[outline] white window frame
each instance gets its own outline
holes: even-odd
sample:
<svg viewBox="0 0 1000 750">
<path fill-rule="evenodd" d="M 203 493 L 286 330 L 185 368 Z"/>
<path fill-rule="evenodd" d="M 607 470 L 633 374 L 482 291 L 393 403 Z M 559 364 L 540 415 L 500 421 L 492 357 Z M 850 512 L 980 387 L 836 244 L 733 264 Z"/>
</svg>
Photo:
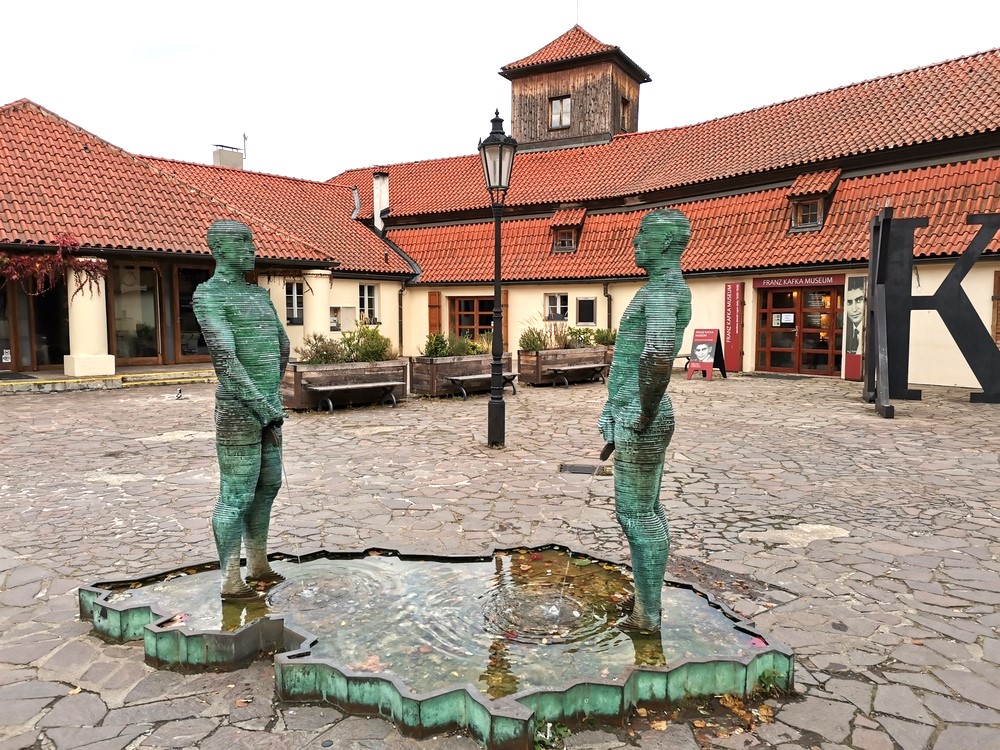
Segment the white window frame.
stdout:
<svg viewBox="0 0 1000 750">
<path fill-rule="evenodd" d="M 566 253 L 575 252 L 577 248 L 577 229 L 568 228 L 570 229 L 561 228 L 554 230 L 553 252 L 562 253 Z"/>
<path fill-rule="evenodd" d="M 304 282 L 298 281 L 293 282 L 286 282 L 285 287 L 286 311 L 286 325 L 303 325 L 304 293 Z"/>
<path fill-rule="evenodd" d="M 597 320 L 597 297 L 578 297 L 576 300 L 576 326 L 596 326 Z M 585 321 L 581 319 L 580 308 L 580 303 L 585 301 L 593 303 L 593 319 Z"/>
<path fill-rule="evenodd" d="M 569 309 L 569 297 L 568 293 L 552 293 L 545 296 L 545 319 L 551 321 L 564 321 L 568 319 Z"/>
<path fill-rule="evenodd" d="M 378 323 L 378 285 L 374 284 L 359 284 L 358 305 L 358 320 L 365 320 L 370 323 Z"/>
<path fill-rule="evenodd" d="M 553 130 L 569 128 L 571 124 L 571 99 L 569 95 L 559 97 L 550 98 L 550 110 L 549 114 L 550 118 L 549 128 Z"/>
</svg>

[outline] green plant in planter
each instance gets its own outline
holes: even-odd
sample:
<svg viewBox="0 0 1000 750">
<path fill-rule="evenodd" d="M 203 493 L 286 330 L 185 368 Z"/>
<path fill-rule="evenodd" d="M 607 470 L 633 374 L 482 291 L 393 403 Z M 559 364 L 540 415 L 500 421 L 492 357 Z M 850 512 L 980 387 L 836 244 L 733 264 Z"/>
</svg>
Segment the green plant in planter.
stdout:
<svg viewBox="0 0 1000 750">
<path fill-rule="evenodd" d="M 614 346 L 616 341 L 617 333 L 617 329 L 609 329 L 599 328 L 593 330 L 593 340 L 596 345 Z"/>
<path fill-rule="evenodd" d="M 566 331 L 569 344 L 569 348 L 589 348 L 595 346 L 594 333 L 594 329 L 574 327 L 569 327 Z"/>
<path fill-rule="evenodd" d="M 295 352 L 299 358 L 299 362 L 305 364 L 333 364 L 347 361 L 345 352 L 341 340 L 328 337 L 322 334 L 313 333 L 305 336 L 301 347 L 296 347 Z"/>
<path fill-rule="evenodd" d="M 303 364 L 334 364 L 339 363 L 384 361 L 396 358 L 396 352 L 392 349 L 390 340 L 379 332 L 377 324 L 373 325 L 360 322 L 355 330 L 344 332 L 340 339 L 334 339 L 322 334 L 309 334 L 304 337 L 302 346 L 295 349 L 296 354 L 300 357 L 299 362 Z"/>
<path fill-rule="evenodd" d="M 343 333 L 341 340 L 346 353 L 348 362 L 373 362 L 394 359 L 397 355 L 392 349 L 390 340 L 379 332 L 378 324 L 369 324 L 361 321 L 354 330 Z"/>
<path fill-rule="evenodd" d="M 524 329 L 520 336 L 518 345 L 520 350 L 528 352 L 537 352 L 549 348 L 548 342 L 548 338 L 544 330 L 533 326 L 530 326 Z"/>
<path fill-rule="evenodd" d="M 451 348 L 448 340 L 441 332 L 429 333 L 421 354 L 428 357 L 442 357 L 451 355 Z"/>
</svg>

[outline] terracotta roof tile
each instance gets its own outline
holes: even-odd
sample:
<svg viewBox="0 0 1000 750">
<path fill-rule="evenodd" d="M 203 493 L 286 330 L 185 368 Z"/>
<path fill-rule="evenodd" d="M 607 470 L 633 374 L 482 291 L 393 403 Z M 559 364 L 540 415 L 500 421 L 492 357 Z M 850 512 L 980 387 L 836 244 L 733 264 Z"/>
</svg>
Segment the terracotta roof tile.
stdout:
<svg viewBox="0 0 1000 750">
<path fill-rule="evenodd" d="M 0 243 L 43 245 L 52 243 L 55 233 L 72 233 L 85 248 L 143 250 L 210 255 L 205 239 L 207 228 L 217 219 L 243 220 L 254 231 L 259 257 L 266 259 L 292 259 L 326 263 L 330 260 L 321 250 L 198 191 L 180 188 L 176 179 L 159 172 L 132 155 L 83 130 L 27 99 L 0 107 L 0 171 L 3 199 L 0 203 Z"/>
<path fill-rule="evenodd" d="M 887 203 L 894 206 L 897 218 L 935 216 L 932 226 L 917 233 L 915 251 L 918 258 L 962 253 L 978 227 L 965 225 L 968 213 L 1000 213 L 1000 157 L 969 162 L 851 178 L 841 180 L 822 231 L 790 233 L 790 212 L 786 187 L 675 205 L 692 220 L 692 240 L 681 261 L 686 273 L 866 262 L 868 253 L 868 221 Z M 576 253 L 551 253 L 551 219 L 504 220 L 502 236 L 502 278 L 508 281 L 538 281 L 554 279 L 627 278 L 642 276 L 633 259 L 632 242 L 642 217 L 649 209 L 616 213 L 588 213 Z M 388 237 L 404 249 L 423 269 L 417 283 L 486 282 L 493 280 L 493 227 L 489 221 L 463 225 L 390 229 Z M 999 252 L 1000 240 L 994 239 L 989 252 Z"/>
<path fill-rule="evenodd" d="M 567 32 L 535 52 L 521 59 L 503 66 L 502 71 L 509 71 L 576 59 L 604 53 L 615 52 L 619 47 L 602 43 L 579 26 L 575 25 Z"/>
<path fill-rule="evenodd" d="M 551 223 L 551 227 L 578 227 L 582 225 L 587 212 L 586 208 L 577 208 L 575 209 L 564 209 L 555 211 Z"/>
<path fill-rule="evenodd" d="M 791 198 L 815 195 L 827 195 L 832 192 L 841 174 L 841 169 L 835 169 L 803 174 L 796 178 L 788 192 L 787 196 Z"/>
<path fill-rule="evenodd" d="M 373 231 L 351 217 L 355 207 L 352 189 L 341 184 L 315 182 L 235 169 L 146 157 L 139 157 L 154 167 L 242 211 L 259 216 L 318 248 L 340 263 L 339 270 L 344 271 L 402 274 L 411 275 L 413 269 L 396 253 L 391 251 Z"/>
<path fill-rule="evenodd" d="M 971 135 L 1000 132 L 1000 49 L 994 50 L 685 127 L 615 136 L 610 143 L 562 150 L 529 152 L 517 155 L 507 206 L 529 206 L 619 198 L 798 166 L 804 167 L 836 159 Z M 393 218 L 486 209 L 489 204 L 477 153 L 464 156 L 380 167 L 390 174 L 390 204 Z M 371 217 L 371 168 L 347 171 L 331 181 L 362 187 L 362 215 Z"/>
</svg>

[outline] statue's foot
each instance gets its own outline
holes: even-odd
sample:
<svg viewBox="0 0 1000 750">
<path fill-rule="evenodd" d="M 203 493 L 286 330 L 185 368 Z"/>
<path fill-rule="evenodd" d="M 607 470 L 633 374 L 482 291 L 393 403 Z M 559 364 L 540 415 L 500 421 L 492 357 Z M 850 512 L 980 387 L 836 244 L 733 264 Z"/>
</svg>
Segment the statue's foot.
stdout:
<svg viewBox="0 0 1000 750">
<path fill-rule="evenodd" d="M 646 633 L 655 633 L 660 631 L 661 623 L 659 617 L 645 617 L 633 611 L 629 616 L 618 624 L 621 629 L 641 632 Z"/>
<path fill-rule="evenodd" d="M 259 600 L 265 597 L 263 594 L 240 581 L 239 585 L 230 589 L 224 588 L 221 593 L 221 599 L 225 602 L 245 602 Z"/>
</svg>

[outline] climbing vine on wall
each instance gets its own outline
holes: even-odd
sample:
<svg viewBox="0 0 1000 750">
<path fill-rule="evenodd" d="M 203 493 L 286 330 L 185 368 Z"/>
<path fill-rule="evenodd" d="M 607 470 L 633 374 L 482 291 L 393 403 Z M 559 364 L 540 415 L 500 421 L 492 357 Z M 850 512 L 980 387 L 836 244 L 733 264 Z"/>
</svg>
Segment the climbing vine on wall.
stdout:
<svg viewBox="0 0 1000 750">
<path fill-rule="evenodd" d="M 0 251 L 0 287 L 12 282 L 20 284 L 25 293 L 31 296 L 40 295 L 54 288 L 61 282 L 70 278 L 71 271 L 76 273 L 76 286 L 73 291 L 73 297 L 85 288 L 100 292 L 100 282 L 108 276 L 108 266 L 106 260 L 79 256 L 80 243 L 72 234 L 62 233 L 54 238 L 55 252 L 19 252 Z"/>
</svg>

